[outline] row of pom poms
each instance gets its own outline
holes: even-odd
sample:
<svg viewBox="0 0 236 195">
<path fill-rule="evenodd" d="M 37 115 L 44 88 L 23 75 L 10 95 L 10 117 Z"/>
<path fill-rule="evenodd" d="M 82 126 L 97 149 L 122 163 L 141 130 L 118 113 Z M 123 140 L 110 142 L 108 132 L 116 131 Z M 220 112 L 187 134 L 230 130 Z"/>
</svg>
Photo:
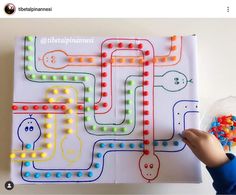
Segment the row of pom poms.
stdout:
<svg viewBox="0 0 236 195">
<path fill-rule="evenodd" d="M 209 133 L 213 134 L 219 140 L 225 151 L 231 151 L 232 146 L 236 146 L 236 116 L 230 115 L 222 115 L 224 116 L 215 117 L 211 124 L 209 131 Z"/>
<path fill-rule="evenodd" d="M 144 142 L 142 142 L 137 145 L 136 145 L 133 143 L 129 143 L 128 145 L 123 142 L 118 143 L 117 146 L 115 143 L 111 143 L 105 144 L 107 143 L 101 142 L 98 146 L 98 147 L 103 149 L 106 148 L 127 148 L 127 147 L 131 149 L 144 148 L 144 145 L 149 144 L 145 139 Z M 11 153 L 9 157 L 12 159 L 19 158 L 23 160 L 23 159 L 41 157 L 41 158 L 45 158 L 47 157 L 47 153 L 43 152 L 39 153 L 34 151 L 25 152 L 23 151 L 21 152 L 15 153 Z M 180 142 L 176 140 L 172 141 L 156 141 L 156 140 L 152 142 L 153 146 L 160 146 L 162 145 L 163 147 L 172 146 L 179 146 Z M 32 145 L 30 144 L 26 144 L 24 148 L 28 150 L 32 149 Z M 48 143 L 48 144 L 44 145 L 48 148 L 52 148 L 52 144 Z M 101 153 L 97 153 L 96 156 L 97 158 L 101 158 L 102 156 L 102 154 Z M 146 132 L 144 132 L 144 134 L 149 134 Z"/>
</svg>

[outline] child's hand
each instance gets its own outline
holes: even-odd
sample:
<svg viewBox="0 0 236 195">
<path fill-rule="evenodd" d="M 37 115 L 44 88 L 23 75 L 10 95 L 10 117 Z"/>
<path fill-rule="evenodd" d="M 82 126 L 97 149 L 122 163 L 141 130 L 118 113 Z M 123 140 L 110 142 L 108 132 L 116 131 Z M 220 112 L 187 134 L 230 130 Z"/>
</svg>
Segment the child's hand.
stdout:
<svg viewBox="0 0 236 195">
<path fill-rule="evenodd" d="M 198 158 L 202 162 L 209 167 L 216 167 L 222 165 L 227 162 L 229 161 L 229 160 L 222 147 L 220 143 L 215 136 L 206 132 L 194 129 L 188 129 L 183 132 L 182 137 L 183 135 L 183 140 L 189 147 L 192 151 Z"/>
</svg>

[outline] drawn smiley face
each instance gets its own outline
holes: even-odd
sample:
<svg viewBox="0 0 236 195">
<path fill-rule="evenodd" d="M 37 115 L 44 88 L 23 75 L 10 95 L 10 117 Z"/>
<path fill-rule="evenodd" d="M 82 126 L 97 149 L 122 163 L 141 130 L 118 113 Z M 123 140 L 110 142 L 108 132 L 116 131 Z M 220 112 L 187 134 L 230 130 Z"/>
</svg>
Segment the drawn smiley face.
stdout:
<svg viewBox="0 0 236 195">
<path fill-rule="evenodd" d="M 29 124 L 25 126 L 25 132 L 28 132 L 29 130 L 29 132 L 34 130 L 34 126 L 32 126 L 33 124 L 32 125 L 33 121 L 31 120 L 30 119 L 27 123 Z"/>
<path fill-rule="evenodd" d="M 150 180 L 154 180 L 157 177 L 159 169 L 159 158 L 158 160 L 157 156 L 153 155 L 149 156 L 143 155 L 141 158 L 139 163 L 142 176 L 146 179 L 150 181 Z"/>
<path fill-rule="evenodd" d="M 20 139 L 22 143 L 32 143 L 38 140 L 41 134 L 40 126 L 39 125 L 35 118 L 34 119 L 31 115 L 30 117 L 24 119 L 20 124 L 17 131 L 19 139 Z"/>
<path fill-rule="evenodd" d="M 180 78 L 176 77 L 174 79 L 174 84 L 179 85 L 180 84 L 179 79 Z"/>
<path fill-rule="evenodd" d="M 163 82 L 162 87 L 168 91 L 173 91 L 171 92 L 178 91 L 183 89 L 187 86 L 188 82 L 187 78 L 183 73 L 176 71 L 170 71 L 166 72 L 163 76 Z"/>
<path fill-rule="evenodd" d="M 43 63 L 46 64 L 50 66 L 54 65 L 57 61 L 57 60 L 56 56 L 51 53 L 46 54 L 43 58 Z"/>
<path fill-rule="evenodd" d="M 151 180 L 153 179 L 153 176 L 155 176 L 157 170 L 157 166 L 155 166 L 152 162 L 146 161 L 147 162 L 143 164 L 143 175 L 146 179 Z"/>
<path fill-rule="evenodd" d="M 60 69 L 64 67 L 68 64 L 67 58 L 68 54 L 65 52 L 61 50 L 57 50 L 53 51 L 50 51 L 44 54 L 42 58 L 42 62 L 45 66 L 49 68 Z"/>
<path fill-rule="evenodd" d="M 153 173 L 152 172 L 153 167 L 154 167 L 153 163 L 145 163 L 144 165 L 144 169 L 146 169 L 145 173 L 146 171 L 146 177 L 152 177 Z"/>
</svg>

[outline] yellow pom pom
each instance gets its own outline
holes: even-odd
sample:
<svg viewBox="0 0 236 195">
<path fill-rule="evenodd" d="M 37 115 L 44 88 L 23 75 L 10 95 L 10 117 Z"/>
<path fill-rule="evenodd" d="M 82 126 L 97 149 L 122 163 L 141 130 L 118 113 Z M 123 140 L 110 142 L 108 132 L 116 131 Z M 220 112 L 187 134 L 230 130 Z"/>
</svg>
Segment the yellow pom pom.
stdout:
<svg viewBox="0 0 236 195">
<path fill-rule="evenodd" d="M 66 94 L 69 94 L 69 89 L 64 89 L 64 91 L 62 91 Z"/>
<path fill-rule="evenodd" d="M 65 121 L 69 124 L 72 124 L 73 123 L 73 119 L 70 118 Z"/>
<path fill-rule="evenodd" d="M 21 153 L 20 156 L 20 158 L 25 158 L 26 156 L 26 154 L 25 153 Z"/>
<path fill-rule="evenodd" d="M 47 155 L 47 153 L 43 152 L 39 155 L 43 158 L 45 158 Z"/>
<path fill-rule="evenodd" d="M 49 114 L 49 113 L 44 116 L 47 118 L 52 118 L 52 114 Z"/>
<path fill-rule="evenodd" d="M 11 159 L 13 159 L 17 156 L 16 155 L 15 153 L 11 153 L 10 156 Z"/>
<path fill-rule="evenodd" d="M 46 146 L 46 148 L 49 148 L 47 149 L 52 148 L 52 144 L 51 143 L 47 143 Z"/>
<path fill-rule="evenodd" d="M 31 158 L 36 158 L 37 154 L 34 152 L 32 153 L 31 154 Z"/>
<path fill-rule="evenodd" d="M 48 101 L 50 103 L 52 103 L 56 101 L 52 98 L 49 98 Z"/>
<path fill-rule="evenodd" d="M 73 99 L 71 98 L 69 98 L 65 101 L 68 103 L 73 103 Z"/>
<path fill-rule="evenodd" d="M 58 95 L 58 90 L 57 89 L 53 89 L 52 93 L 56 95 L 57 93 Z"/>
<path fill-rule="evenodd" d="M 44 127 L 48 129 L 52 127 L 53 126 L 49 123 L 47 123 L 44 125 L 46 126 Z"/>
<path fill-rule="evenodd" d="M 47 138 L 51 138 L 53 136 L 49 133 L 46 133 L 45 136 Z"/>
<path fill-rule="evenodd" d="M 66 131 L 68 134 L 72 134 L 73 132 L 73 130 L 71 129 L 67 129 L 67 131 Z"/>
<path fill-rule="evenodd" d="M 68 109 L 67 112 L 69 114 L 73 114 L 73 110 L 72 109 Z"/>
</svg>

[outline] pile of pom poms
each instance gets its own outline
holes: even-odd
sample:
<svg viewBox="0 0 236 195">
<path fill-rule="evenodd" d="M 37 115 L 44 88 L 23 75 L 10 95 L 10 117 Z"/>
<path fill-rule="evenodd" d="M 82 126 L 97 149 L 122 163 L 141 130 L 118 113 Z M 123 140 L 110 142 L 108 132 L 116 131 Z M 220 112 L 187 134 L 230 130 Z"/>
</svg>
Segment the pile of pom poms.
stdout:
<svg viewBox="0 0 236 195">
<path fill-rule="evenodd" d="M 208 132 L 214 135 L 219 140 L 223 147 L 225 151 L 231 151 L 232 146 L 236 146 L 236 116 L 229 115 L 227 116 L 228 115 L 224 116 L 215 117 L 212 123 L 211 124 L 210 129 Z"/>
</svg>

